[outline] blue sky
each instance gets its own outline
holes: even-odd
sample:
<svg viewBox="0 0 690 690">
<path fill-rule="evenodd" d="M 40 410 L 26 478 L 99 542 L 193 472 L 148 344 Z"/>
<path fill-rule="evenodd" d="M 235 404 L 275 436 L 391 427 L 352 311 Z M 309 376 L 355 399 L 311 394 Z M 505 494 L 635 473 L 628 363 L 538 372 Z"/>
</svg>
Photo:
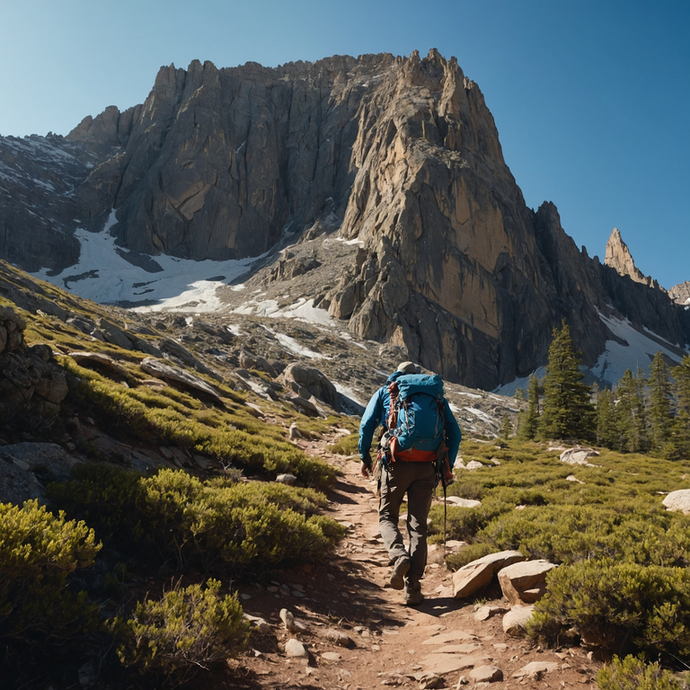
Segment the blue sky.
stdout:
<svg viewBox="0 0 690 690">
<path fill-rule="evenodd" d="M 455 56 L 467 76 L 478 83 L 495 118 L 506 159 L 530 207 L 537 208 L 545 199 L 556 203 L 565 229 L 579 245 L 602 257 L 611 228 L 618 226 L 640 269 L 668 287 L 690 278 L 690 171 L 690 1 L 681 0 L 438 0 L 434 4 L 401 0 L 351 0 L 347 3 L 310 0 L 195 0 L 122 0 L 112 3 L 72 0 L 0 0 L 0 59 L 4 69 L 0 97 L 0 135 L 67 134 L 85 115 L 95 115 L 111 104 L 124 109 L 145 100 L 160 65 L 187 66 L 194 58 L 224 67 L 255 61 L 270 66 L 297 60 L 314 60 L 334 54 L 392 53 L 401 56 L 435 47 L 446 57 Z"/>
</svg>

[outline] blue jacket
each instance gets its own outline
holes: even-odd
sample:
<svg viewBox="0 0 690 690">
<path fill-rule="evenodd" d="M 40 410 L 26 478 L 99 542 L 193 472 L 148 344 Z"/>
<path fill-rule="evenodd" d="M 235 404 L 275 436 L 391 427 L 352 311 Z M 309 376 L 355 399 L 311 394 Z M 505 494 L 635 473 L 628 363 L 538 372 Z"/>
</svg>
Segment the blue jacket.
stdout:
<svg viewBox="0 0 690 690">
<path fill-rule="evenodd" d="M 364 458 L 365 454 L 370 448 L 374 434 L 379 426 L 387 427 L 387 422 L 390 404 L 390 395 L 388 387 L 402 372 L 394 372 L 389 378 L 384 386 L 379 389 L 371 398 L 362 417 L 359 432 L 359 450 L 360 458 Z M 444 418 L 444 426 L 448 451 L 448 457 L 451 469 L 453 467 L 459 448 L 462 436 L 459 426 L 447 402 L 444 398 L 443 404 Z"/>
</svg>

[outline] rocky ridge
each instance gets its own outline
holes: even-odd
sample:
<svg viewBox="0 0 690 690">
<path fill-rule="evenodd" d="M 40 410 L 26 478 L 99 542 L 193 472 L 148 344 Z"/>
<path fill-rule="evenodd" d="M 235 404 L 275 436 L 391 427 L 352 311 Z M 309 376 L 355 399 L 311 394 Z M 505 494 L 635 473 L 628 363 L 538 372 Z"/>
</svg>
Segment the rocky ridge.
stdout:
<svg viewBox="0 0 690 690">
<path fill-rule="evenodd" d="M 457 62 L 432 50 L 423 60 L 416 51 L 408 59 L 389 55 L 338 56 L 313 63 L 292 63 L 271 69 L 252 63 L 236 68 L 217 69 L 212 63 L 193 61 L 187 70 L 163 67 L 146 102 L 121 113 L 113 106 L 95 118 L 87 118 L 64 139 L 47 142 L 57 151 L 79 151 L 83 161 L 68 188 L 54 189 L 64 207 L 65 232 L 50 242 L 73 243 L 68 226 L 99 230 L 115 208 L 117 223 L 112 229 L 130 260 L 158 271 L 154 256 L 160 253 L 194 259 L 231 259 L 267 254 L 257 266 L 257 280 L 284 293 L 293 289 L 292 279 L 312 273 L 322 263 L 326 238 L 358 246 L 328 275 L 304 285 L 298 297 L 321 304 L 356 337 L 404 348 L 409 356 L 452 381 L 487 389 L 528 374 L 545 362 L 552 329 L 565 318 L 586 365 L 593 365 L 613 336 L 600 314 L 622 316 L 683 348 L 690 337 L 690 317 L 653 284 L 635 283 L 576 247 L 561 226 L 556 206 L 547 202 L 536 212 L 528 208 L 503 157 L 496 126 L 477 84 L 466 78 Z M 6 237 L 44 237 L 46 228 L 26 215 L 27 202 L 39 204 L 41 217 L 49 215 L 48 202 L 13 194 L 17 181 L 6 172 L 9 142 L 4 139 L 0 154 Z M 5 257 L 33 270 L 37 263 L 58 270 L 67 266 L 75 250 L 34 255 L 6 239 Z M 35 174 L 26 162 L 22 186 Z"/>
<path fill-rule="evenodd" d="M 89 460 L 89 453 L 97 452 L 98 457 L 142 471 L 155 466 L 209 469 L 215 462 L 200 455 L 186 453 L 175 447 L 138 447 L 114 438 L 91 419 L 73 417 L 60 405 L 68 391 L 62 357 L 98 371 L 117 382 L 128 381 L 124 366 L 134 352 L 150 387 L 179 387 L 211 405 L 226 404 L 213 385 L 219 381 L 247 394 L 246 407 L 250 414 L 285 427 L 286 436 L 291 422 L 275 418 L 268 405 L 274 401 L 287 406 L 298 426 L 310 417 L 325 418 L 334 413 L 359 415 L 370 396 L 406 356 L 404 349 L 371 341 L 359 341 L 346 332 L 291 318 L 275 318 L 238 314 L 189 317 L 167 313 L 148 315 L 86 302 L 0 262 L 0 343 L 3 347 L 0 358 L 1 419 L 16 421 L 0 437 L 0 447 L 7 462 L 0 462 L 0 501 L 18 502 L 43 496 L 44 482 L 65 474 L 73 464 Z M 447 395 L 465 435 L 495 438 L 506 416 L 515 424 L 519 403 L 512 399 L 446 382 Z M 37 321 L 42 332 L 52 334 L 53 343 L 26 344 L 36 339 Z"/>
</svg>

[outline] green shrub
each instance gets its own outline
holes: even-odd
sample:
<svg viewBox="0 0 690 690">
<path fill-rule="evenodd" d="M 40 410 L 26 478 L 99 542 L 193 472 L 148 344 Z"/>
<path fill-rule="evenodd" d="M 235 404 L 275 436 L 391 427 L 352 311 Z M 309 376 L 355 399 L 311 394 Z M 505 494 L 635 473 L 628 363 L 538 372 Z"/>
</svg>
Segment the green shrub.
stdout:
<svg viewBox="0 0 690 690">
<path fill-rule="evenodd" d="M 684 659 L 690 658 L 690 573 L 687 569 L 640 565 L 632 563 L 616 563 L 610 561 L 587 561 L 570 566 L 562 566 L 548 573 L 546 594 L 537 604 L 529 629 L 531 636 L 555 644 L 569 628 L 574 627 L 584 639 L 613 653 L 643 652 L 655 656 L 662 652 Z"/>
<path fill-rule="evenodd" d="M 358 454 L 358 449 L 359 437 L 358 433 L 351 433 L 350 435 L 346 436 L 335 443 L 331 445 L 327 446 L 327 451 L 333 454 L 348 456 Z"/>
<path fill-rule="evenodd" d="M 144 528 L 143 524 L 144 516 L 140 507 L 141 481 L 142 475 L 99 463 L 85 463 L 72 468 L 69 481 L 50 483 L 47 488 L 47 495 L 49 499 L 72 516 L 81 519 L 95 528 L 100 539 L 107 542 L 113 541 L 122 547 L 131 546 L 142 538 Z"/>
<path fill-rule="evenodd" d="M 85 592 L 75 592 L 69 587 L 68 578 L 74 571 L 91 565 L 101 546 L 95 542 L 95 533 L 82 522 L 67 521 L 62 511 L 57 517 L 34 500 L 26 502 L 22 507 L 9 504 L 0 504 L 0 637 L 49 635 L 56 639 L 65 639 L 96 627 L 96 608 L 89 603 Z"/>
<path fill-rule="evenodd" d="M 643 660 L 629 655 L 623 659 L 614 656 L 611 664 L 603 667 L 599 672 L 596 679 L 600 690 L 684 690 L 688 686 L 679 682 L 670 671 L 662 669 L 657 662 L 649 664 Z"/>
<path fill-rule="evenodd" d="M 117 641 L 117 653 L 124 666 L 134 666 L 141 674 L 152 670 L 181 683 L 189 679 L 198 669 L 207 669 L 213 664 L 234 655 L 244 647 L 248 633 L 248 626 L 243 620 L 242 609 L 235 595 L 221 596 L 220 591 L 220 581 L 210 579 L 204 588 L 195 584 L 184 588 L 176 587 L 157 601 L 150 600 L 138 603 L 130 618 L 114 618 L 109 625 Z"/>
<path fill-rule="evenodd" d="M 324 490 L 334 483 L 336 470 L 319 459 L 308 457 L 296 447 L 282 439 L 282 430 L 278 431 L 275 426 L 248 419 L 228 410 L 209 408 L 189 395 L 168 389 L 159 392 L 143 388 L 129 388 L 113 382 L 97 372 L 80 367 L 67 357 L 64 363 L 69 373 L 70 401 L 84 407 L 116 436 L 132 436 L 148 441 L 177 446 L 211 456 L 222 462 L 256 472 L 275 476 L 280 473 L 293 473 L 307 486 Z"/>
<path fill-rule="evenodd" d="M 333 519 L 314 514 L 327 504 L 325 497 L 314 490 L 273 483 L 250 482 L 232 483 L 218 478 L 204 482 L 180 470 L 163 469 L 151 477 L 143 477 L 102 465 L 96 465 L 86 468 L 75 468 L 71 480 L 62 484 L 51 484 L 49 494 L 57 504 L 88 520 L 96 530 L 119 548 L 135 553 L 158 554 L 164 561 L 174 557 L 179 567 L 192 564 L 228 568 L 238 573 L 247 568 L 284 566 L 291 563 L 318 560 L 345 532 Z"/>
</svg>

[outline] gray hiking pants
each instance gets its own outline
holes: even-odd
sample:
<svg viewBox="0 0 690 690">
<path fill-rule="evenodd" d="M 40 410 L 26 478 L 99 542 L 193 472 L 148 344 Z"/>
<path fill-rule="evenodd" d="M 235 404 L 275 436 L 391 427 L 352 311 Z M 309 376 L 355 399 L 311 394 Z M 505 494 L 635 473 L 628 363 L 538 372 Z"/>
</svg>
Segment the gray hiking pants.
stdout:
<svg viewBox="0 0 690 690">
<path fill-rule="evenodd" d="M 427 556 L 427 519 L 436 483 L 435 469 L 433 463 L 425 462 L 398 462 L 390 463 L 388 471 L 384 470 L 382 474 L 379 509 L 380 532 L 392 562 L 401 556 L 410 556 L 411 566 L 407 576 L 410 582 L 417 583 L 424 574 Z M 398 527 L 400 507 L 406 493 L 408 504 L 407 527 L 409 538 L 409 555 L 405 548 L 402 535 Z"/>
</svg>

